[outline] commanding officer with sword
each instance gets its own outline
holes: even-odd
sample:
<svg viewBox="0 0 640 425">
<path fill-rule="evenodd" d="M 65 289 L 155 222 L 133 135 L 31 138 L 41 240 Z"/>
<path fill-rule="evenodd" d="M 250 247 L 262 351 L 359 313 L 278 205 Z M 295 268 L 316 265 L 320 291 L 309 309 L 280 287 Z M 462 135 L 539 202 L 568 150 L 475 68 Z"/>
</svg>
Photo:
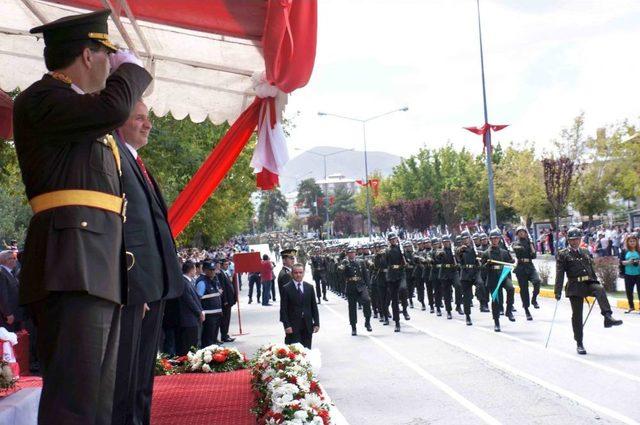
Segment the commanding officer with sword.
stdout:
<svg viewBox="0 0 640 425">
<path fill-rule="evenodd" d="M 151 82 L 151 76 L 142 68 L 140 60 L 131 53 L 120 51 L 109 41 L 107 21 L 110 11 L 98 12 L 62 18 L 31 30 L 35 34 L 42 33 L 45 45 L 44 58 L 49 73 L 16 97 L 14 112 L 15 145 L 27 196 L 34 213 L 28 228 L 20 280 L 21 302 L 29 306 L 38 331 L 38 352 L 43 374 L 43 388 L 39 406 L 39 423 L 76 425 L 110 424 L 119 338 L 120 304 L 126 302 L 127 290 L 125 248 L 123 242 L 123 222 L 125 218 L 125 203 L 121 183 L 120 155 L 116 142 L 109 134 L 127 120 L 133 107 Z"/>
<path fill-rule="evenodd" d="M 555 297 L 558 302 L 561 297 L 565 273 L 568 280 L 565 289 L 565 294 L 570 300 L 572 311 L 572 325 L 574 337 L 577 344 L 577 353 L 583 355 L 587 354 L 583 344 L 583 306 L 585 298 L 589 296 L 595 297 L 604 318 L 604 328 L 621 325 L 623 321 L 612 318 L 612 311 L 604 287 L 599 283 L 596 275 L 592 258 L 588 250 L 580 248 L 582 233 L 578 228 L 571 228 L 567 234 L 569 246 L 559 252 L 556 261 Z"/>
<path fill-rule="evenodd" d="M 342 273 L 346 286 L 346 291 L 348 303 L 349 317 L 353 337 L 357 335 L 357 331 L 356 327 L 357 321 L 357 307 L 358 303 L 363 306 L 363 311 L 365 318 L 365 327 L 370 333 L 372 330 L 370 323 L 371 313 L 371 306 L 367 283 L 369 279 L 368 269 L 364 261 L 356 258 L 356 248 L 351 246 L 346 249 L 347 258 L 343 260 L 339 268 Z"/>
</svg>

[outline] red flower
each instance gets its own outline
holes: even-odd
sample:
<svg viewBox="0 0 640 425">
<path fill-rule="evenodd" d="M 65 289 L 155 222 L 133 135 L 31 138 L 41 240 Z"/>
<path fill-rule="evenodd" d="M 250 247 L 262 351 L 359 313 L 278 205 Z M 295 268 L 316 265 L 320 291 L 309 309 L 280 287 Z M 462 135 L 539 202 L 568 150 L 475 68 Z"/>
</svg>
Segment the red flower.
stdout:
<svg viewBox="0 0 640 425">
<path fill-rule="evenodd" d="M 186 356 L 181 356 L 174 359 L 179 363 L 184 363 L 188 361 L 188 357 Z"/>
<path fill-rule="evenodd" d="M 287 350 L 283 348 L 282 348 L 277 351 L 277 355 L 279 358 L 283 358 L 283 357 L 287 356 Z"/>
<path fill-rule="evenodd" d="M 294 376 L 292 376 L 288 378 L 289 383 L 293 384 L 297 384 L 297 378 Z"/>
<path fill-rule="evenodd" d="M 227 355 L 223 353 L 219 352 L 215 354 L 214 354 L 213 358 L 214 362 L 218 363 L 222 363 L 226 361 L 227 359 Z"/>
<path fill-rule="evenodd" d="M 328 411 L 323 409 L 318 412 L 318 416 L 322 419 L 324 425 L 329 425 L 330 423 L 330 416 Z"/>
<path fill-rule="evenodd" d="M 299 403 L 294 403 L 296 404 L 291 404 L 290 407 L 292 410 L 297 411 L 301 409 L 301 407 Z"/>
<path fill-rule="evenodd" d="M 311 381 L 310 386 L 310 391 L 319 395 L 321 394 L 321 389 L 317 381 Z"/>
<path fill-rule="evenodd" d="M 296 354 L 293 352 L 289 352 L 288 354 L 288 358 L 292 360 L 294 360 L 296 358 Z"/>
</svg>

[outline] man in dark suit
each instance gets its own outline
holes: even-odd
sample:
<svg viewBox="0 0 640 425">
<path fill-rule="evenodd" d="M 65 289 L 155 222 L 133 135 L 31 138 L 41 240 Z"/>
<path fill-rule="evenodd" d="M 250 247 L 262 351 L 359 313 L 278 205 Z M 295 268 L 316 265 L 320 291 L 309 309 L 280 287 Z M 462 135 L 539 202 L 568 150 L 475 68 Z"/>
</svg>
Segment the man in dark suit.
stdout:
<svg viewBox="0 0 640 425">
<path fill-rule="evenodd" d="M 16 252 L 10 250 L 0 251 L 0 327 L 3 327 L 12 332 L 19 331 L 22 327 L 22 321 L 24 320 L 19 303 L 19 288 L 18 281 L 13 273 L 17 263 L 17 257 Z"/>
<path fill-rule="evenodd" d="M 139 151 L 147 144 L 151 126 L 146 105 L 138 100 L 129 118 L 115 133 L 121 157 L 122 187 L 128 198 L 127 219 L 124 225 L 124 240 L 127 251 L 129 292 L 126 306 L 121 310 L 120 344 L 116 377 L 116 385 L 113 409 L 113 424 L 149 424 L 155 360 L 158 348 L 166 299 L 175 299 L 183 293 L 184 285 L 176 253 L 176 249 L 167 218 L 167 208 L 160 189 L 142 160 Z"/>
<path fill-rule="evenodd" d="M 226 258 L 220 261 L 221 266 L 220 271 L 219 278 L 223 291 L 222 297 L 223 299 L 221 331 L 221 342 L 232 342 L 236 339 L 229 336 L 229 332 L 232 308 L 236 303 L 237 298 L 236 295 L 235 286 L 228 274 L 230 261 Z"/>
<path fill-rule="evenodd" d="M 119 340 L 120 304 L 126 301 L 127 288 L 125 251 L 123 241 L 124 201 L 120 178 L 120 158 L 117 145 L 110 133 L 125 122 L 152 79 L 132 53 L 120 51 L 109 41 L 107 20 L 110 12 L 106 10 L 82 15 L 66 17 L 32 29 L 30 33 L 42 33 L 45 45 L 44 58 L 49 73 L 18 95 L 14 105 L 14 140 L 27 197 L 34 213 L 27 232 L 21 273 L 20 303 L 28 304 L 38 332 L 38 348 L 43 378 L 43 387 L 39 407 L 39 424 L 111 424 L 116 362 Z"/>
<path fill-rule="evenodd" d="M 312 335 L 320 330 L 319 316 L 316 298 L 313 285 L 303 281 L 304 273 L 304 265 L 297 263 L 292 266 L 292 281 L 285 285 L 282 291 L 280 309 L 281 323 L 282 321 L 285 331 L 285 344 L 301 343 L 305 347 L 311 349 L 312 343 Z"/>
<path fill-rule="evenodd" d="M 187 261 L 182 265 L 183 279 L 185 287 L 182 296 L 178 299 L 179 305 L 179 313 L 180 325 L 179 340 L 177 354 L 181 356 L 185 355 L 190 351 L 191 347 L 197 347 L 198 343 L 198 335 L 200 324 L 205 321 L 205 316 L 200 299 L 196 291 L 195 284 L 195 278 L 196 268 L 194 262 Z"/>
</svg>

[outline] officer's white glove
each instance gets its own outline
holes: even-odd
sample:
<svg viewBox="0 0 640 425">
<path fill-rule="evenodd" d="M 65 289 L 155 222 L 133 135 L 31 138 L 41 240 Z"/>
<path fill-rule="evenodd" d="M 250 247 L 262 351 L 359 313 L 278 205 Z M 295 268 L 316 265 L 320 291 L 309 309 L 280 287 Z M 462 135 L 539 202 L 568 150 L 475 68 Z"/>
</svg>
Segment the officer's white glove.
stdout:
<svg viewBox="0 0 640 425">
<path fill-rule="evenodd" d="M 123 63 L 132 63 L 137 65 L 143 68 L 143 62 L 132 52 L 128 50 L 121 49 L 114 53 L 109 55 L 109 59 L 111 68 L 111 73 L 115 72 Z"/>
</svg>

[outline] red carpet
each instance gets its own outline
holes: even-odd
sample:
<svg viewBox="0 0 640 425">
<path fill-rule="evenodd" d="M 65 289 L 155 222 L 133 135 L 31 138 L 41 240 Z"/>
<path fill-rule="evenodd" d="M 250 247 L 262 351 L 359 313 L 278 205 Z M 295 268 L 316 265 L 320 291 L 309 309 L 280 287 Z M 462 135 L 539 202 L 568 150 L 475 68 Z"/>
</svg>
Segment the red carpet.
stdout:
<svg viewBox="0 0 640 425">
<path fill-rule="evenodd" d="M 251 389 L 249 369 L 240 371 L 212 374 L 187 374 L 155 377 L 154 392 L 152 407 L 152 425 L 254 425 L 256 421 L 255 416 L 250 412 L 254 399 Z M 32 377 L 23 377 L 18 384 L 23 388 L 41 386 L 40 378 Z"/>
</svg>

